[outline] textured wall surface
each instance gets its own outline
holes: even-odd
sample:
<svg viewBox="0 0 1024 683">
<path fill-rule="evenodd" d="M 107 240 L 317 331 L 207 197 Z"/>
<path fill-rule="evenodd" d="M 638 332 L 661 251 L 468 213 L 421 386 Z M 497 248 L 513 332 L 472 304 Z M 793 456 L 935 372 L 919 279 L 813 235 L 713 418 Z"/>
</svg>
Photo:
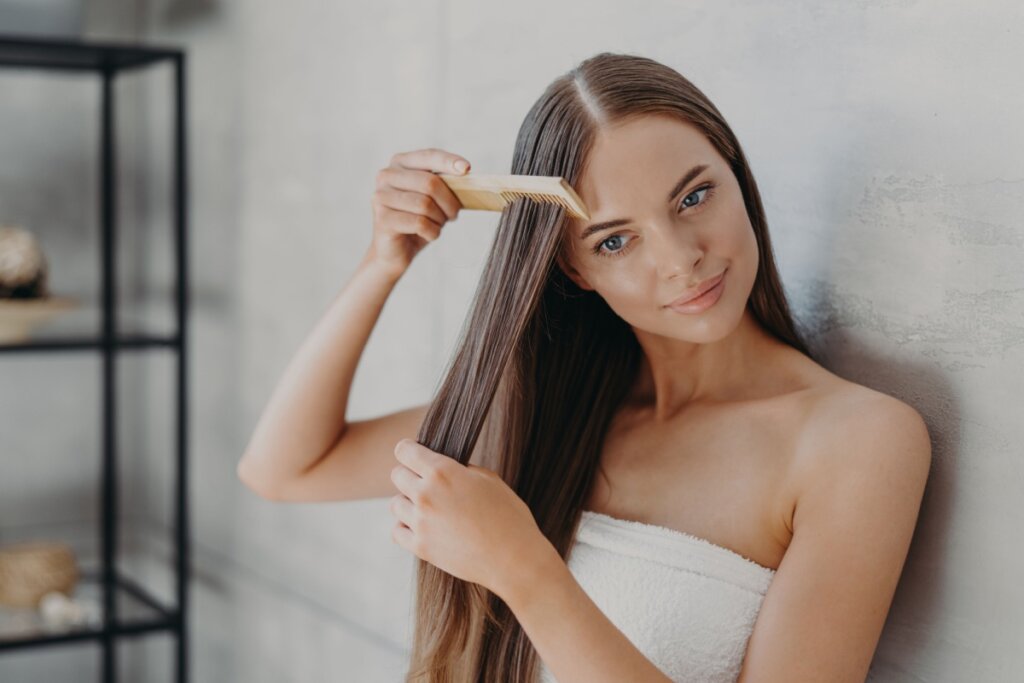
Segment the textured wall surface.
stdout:
<svg viewBox="0 0 1024 683">
<path fill-rule="evenodd" d="M 1024 552 L 1020 544 L 1024 474 L 1017 393 L 1024 365 L 1024 136 L 1019 64 L 1024 60 L 1024 9 L 1008 0 L 984 3 L 865 0 L 853 3 L 476 3 L 465 0 L 369 3 L 255 0 L 231 3 L 136 2 L 137 17 L 94 8 L 89 26 L 93 37 L 139 37 L 189 48 L 192 266 L 191 473 L 195 571 L 191 620 L 194 681 L 398 681 L 408 660 L 413 557 L 391 542 L 387 499 L 346 503 L 278 504 L 262 500 L 236 480 L 235 465 L 280 372 L 369 245 L 374 174 L 398 151 L 439 145 L 470 158 L 477 172 L 506 172 L 521 118 L 549 81 L 586 56 L 605 49 L 648 55 L 677 68 L 710 96 L 738 134 L 762 191 L 780 269 L 796 314 L 822 361 L 836 373 L 912 403 L 930 424 L 935 456 L 917 533 L 869 678 L 881 682 L 1018 681 L 1024 668 Z M 58 533 L 89 540 L 97 510 L 99 359 L 84 355 L 70 358 L 0 358 L 0 541 Z M 55 265 L 55 289 L 96 297 L 96 87 L 75 76 L 69 83 L 0 71 L 0 220 L 35 225 Z M 365 352 L 350 396 L 349 419 L 366 418 L 428 401 L 452 349 L 496 225 L 495 215 L 468 211 L 420 255 L 392 294 Z M 139 299 L 145 324 L 166 323 L 159 301 L 168 288 L 168 74 L 156 72 L 124 82 L 124 231 L 125 301 Z M 169 558 L 172 362 L 156 353 L 123 362 L 124 544 L 133 571 L 170 591 L 162 562 Z M 94 649 L 76 647 L 0 655 L 0 681 L 76 681 L 99 662 Z M 124 646 L 121 657 L 130 681 L 170 681 L 169 639 L 153 635 Z"/>
</svg>

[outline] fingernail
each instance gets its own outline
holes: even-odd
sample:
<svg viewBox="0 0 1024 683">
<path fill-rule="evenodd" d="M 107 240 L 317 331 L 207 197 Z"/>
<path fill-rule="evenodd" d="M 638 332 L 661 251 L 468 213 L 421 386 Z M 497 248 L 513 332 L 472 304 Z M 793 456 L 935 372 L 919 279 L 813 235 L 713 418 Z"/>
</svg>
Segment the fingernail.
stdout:
<svg viewBox="0 0 1024 683">
<path fill-rule="evenodd" d="M 463 173 L 467 171 L 469 167 L 469 165 L 466 161 L 462 160 L 455 161 L 455 167 L 458 171 Z"/>
</svg>

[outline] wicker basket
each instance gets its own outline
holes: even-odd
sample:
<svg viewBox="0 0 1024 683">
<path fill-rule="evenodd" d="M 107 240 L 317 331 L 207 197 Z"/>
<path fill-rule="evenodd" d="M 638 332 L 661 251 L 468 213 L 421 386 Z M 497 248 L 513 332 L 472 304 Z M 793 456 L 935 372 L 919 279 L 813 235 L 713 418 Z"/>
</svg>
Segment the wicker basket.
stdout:
<svg viewBox="0 0 1024 683">
<path fill-rule="evenodd" d="M 65 543 L 39 541 L 14 544 L 0 548 L 0 604 L 10 607 L 25 608 L 37 608 L 42 597 L 52 591 L 59 591 L 71 597 L 79 577 L 73 549 Z"/>
</svg>

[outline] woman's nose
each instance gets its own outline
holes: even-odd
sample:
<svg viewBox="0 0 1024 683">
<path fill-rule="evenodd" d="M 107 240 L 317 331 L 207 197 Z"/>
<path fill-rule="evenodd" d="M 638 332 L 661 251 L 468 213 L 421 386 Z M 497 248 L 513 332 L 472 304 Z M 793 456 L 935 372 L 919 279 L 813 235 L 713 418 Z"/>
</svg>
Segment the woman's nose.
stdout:
<svg viewBox="0 0 1024 683">
<path fill-rule="evenodd" d="M 655 263 L 659 277 L 666 279 L 683 276 L 693 272 L 703 255 L 703 251 L 692 234 L 686 234 L 685 227 L 669 224 L 662 226 L 656 226 L 652 229 L 653 237 L 652 243 Z"/>
</svg>

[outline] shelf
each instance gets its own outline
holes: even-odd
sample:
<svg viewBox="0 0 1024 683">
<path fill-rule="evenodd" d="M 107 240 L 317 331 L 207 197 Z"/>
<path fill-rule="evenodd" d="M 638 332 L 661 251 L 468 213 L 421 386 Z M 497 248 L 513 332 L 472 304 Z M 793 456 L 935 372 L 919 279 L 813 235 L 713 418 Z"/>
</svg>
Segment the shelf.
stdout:
<svg viewBox="0 0 1024 683">
<path fill-rule="evenodd" d="M 0 33 L 0 66 L 6 66 L 66 70 L 91 71 L 123 70 L 151 64 L 157 61 L 179 59 L 183 54 L 181 49 L 141 46 L 129 43 L 86 41 L 79 40 L 29 37 Z"/>
<path fill-rule="evenodd" d="M 0 606 L 0 652 L 91 641 L 101 647 L 101 681 L 117 683 L 117 638 L 161 631 L 174 638 L 174 683 L 187 683 L 189 638 L 187 626 L 189 561 L 188 490 L 185 466 L 187 451 L 187 386 L 186 343 L 188 337 L 187 198 L 186 51 L 181 48 L 147 44 L 5 34 L 0 30 L 0 67 L 91 73 L 99 81 L 98 192 L 101 278 L 94 293 L 73 290 L 81 304 L 49 320 L 40 317 L 27 340 L 0 343 L 0 361 L 3 353 L 102 351 L 108 360 L 110 350 L 168 348 L 177 356 L 175 417 L 178 433 L 175 447 L 173 588 L 162 592 L 143 587 L 148 581 L 133 582 L 119 567 L 118 554 L 105 554 L 97 562 L 84 565 L 96 569 L 82 572 L 72 595 L 102 605 L 105 581 L 112 592 L 114 614 L 106 613 L 107 621 L 64 627 L 48 626 L 37 609 L 17 609 Z M 162 62 L 170 67 L 172 108 L 172 152 L 170 168 L 173 238 L 171 243 L 173 287 L 154 309 L 143 305 L 147 296 L 130 289 L 123 293 L 118 280 L 118 157 L 115 143 L 117 136 L 117 72 Z M 118 378 L 114 365 L 103 363 L 102 386 L 100 477 L 95 483 L 101 487 L 100 532 L 104 549 L 119 539 L 118 496 L 119 443 Z M 15 396 L 20 388 L 10 383 Z"/>
<path fill-rule="evenodd" d="M 17 342 L 0 340 L 0 354 L 20 352 L 87 351 L 103 349 L 102 308 L 93 297 L 87 297 L 77 306 L 41 323 L 31 331 L 27 340 Z M 180 343 L 173 307 L 175 303 L 164 296 L 154 296 L 132 301 L 130 306 L 119 302 L 113 347 L 132 349 L 145 348 L 178 348 Z M 0 309 L 0 318 L 5 313 Z"/>
<path fill-rule="evenodd" d="M 92 625 L 82 625 L 60 628 L 45 625 L 38 610 L 28 608 L 20 609 L 0 606 L 0 651 L 44 646 L 79 641 L 101 640 L 104 634 L 102 624 Z M 133 635 L 174 629 L 178 627 L 179 617 L 177 610 L 164 606 L 147 591 L 133 581 L 118 572 L 115 579 L 117 614 L 111 625 L 113 633 L 124 635 Z M 102 605 L 102 583 L 95 572 L 83 572 L 72 596 L 76 598 L 89 598 Z"/>
<path fill-rule="evenodd" d="M 103 340 L 95 337 L 82 337 L 80 338 L 66 338 L 36 339 L 18 343 L 0 343 L 0 354 L 20 352 L 43 352 L 88 350 L 98 350 L 104 347 Z M 113 346 L 117 348 L 147 348 L 156 347 L 177 348 L 180 344 L 180 339 L 175 336 L 131 335 L 120 334 L 113 341 Z"/>
</svg>

